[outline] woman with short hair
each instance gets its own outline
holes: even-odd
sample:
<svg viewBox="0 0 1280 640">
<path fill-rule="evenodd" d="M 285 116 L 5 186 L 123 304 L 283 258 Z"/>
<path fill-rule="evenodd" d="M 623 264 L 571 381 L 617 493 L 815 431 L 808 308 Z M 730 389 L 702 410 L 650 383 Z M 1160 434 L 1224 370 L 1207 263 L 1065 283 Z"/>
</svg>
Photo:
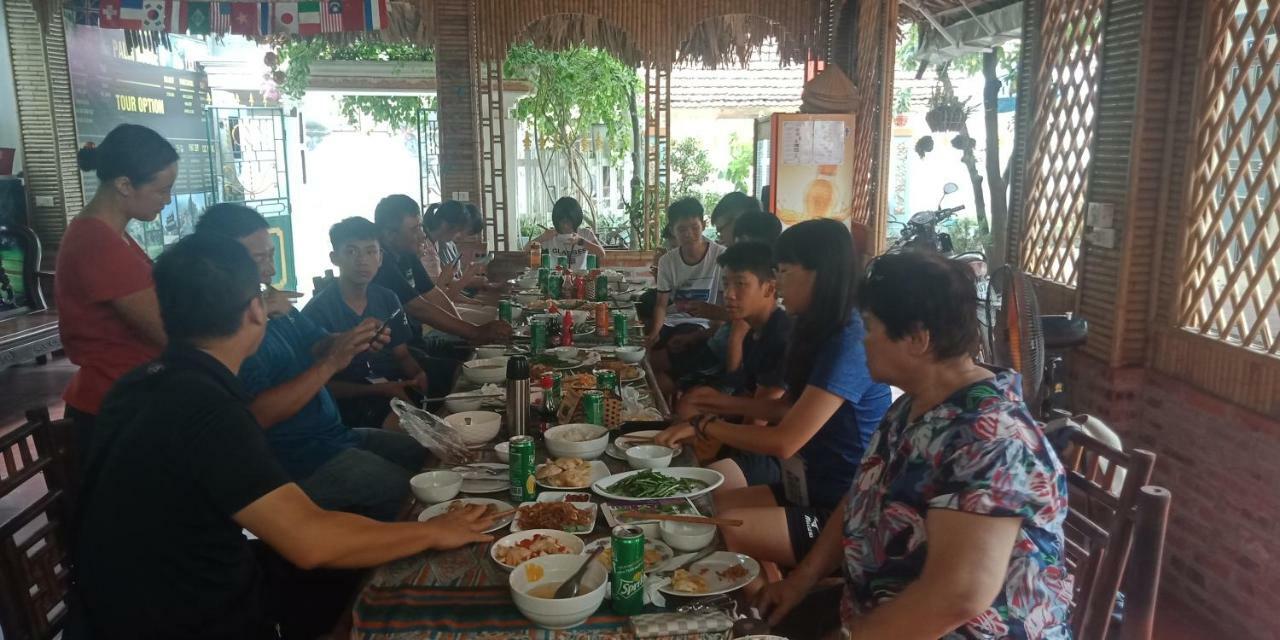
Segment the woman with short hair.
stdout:
<svg viewBox="0 0 1280 640">
<path fill-rule="evenodd" d="M 870 265 L 858 294 L 866 329 L 865 346 L 871 376 L 906 392 L 891 406 L 870 444 L 850 491 L 812 550 L 786 579 L 767 587 L 758 600 L 775 623 L 796 606 L 814 584 L 843 566 L 846 585 L 841 608 L 842 632 L 831 637 L 964 640 L 969 638 L 1070 639 L 1068 616 L 1073 583 L 1065 565 L 1063 524 L 1067 511 L 1067 487 L 1061 463 L 1023 401 L 1018 373 L 981 366 L 969 356 L 978 335 L 975 286 L 964 265 L 933 254 L 907 252 L 883 256 Z"/>
</svg>

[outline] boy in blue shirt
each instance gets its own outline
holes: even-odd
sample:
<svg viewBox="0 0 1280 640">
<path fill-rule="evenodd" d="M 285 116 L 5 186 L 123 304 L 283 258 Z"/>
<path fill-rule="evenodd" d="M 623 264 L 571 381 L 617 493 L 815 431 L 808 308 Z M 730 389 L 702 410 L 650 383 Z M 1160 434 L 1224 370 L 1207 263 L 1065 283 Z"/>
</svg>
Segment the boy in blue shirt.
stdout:
<svg viewBox="0 0 1280 640">
<path fill-rule="evenodd" d="M 398 298 L 392 291 L 371 283 L 382 263 L 378 228 L 365 218 L 350 217 L 332 226 L 329 233 L 332 246 L 331 261 L 339 270 L 337 281 L 321 291 L 305 306 L 302 313 L 324 330 L 334 333 L 349 331 L 368 318 L 386 326 L 390 340 L 380 351 L 359 354 L 327 384 L 327 388 L 337 401 L 344 423 L 371 426 L 383 425 L 390 416 L 390 399 L 397 398 L 414 404 L 428 388 L 428 376 L 409 351 L 408 343 L 412 338 L 412 333 Z"/>
</svg>

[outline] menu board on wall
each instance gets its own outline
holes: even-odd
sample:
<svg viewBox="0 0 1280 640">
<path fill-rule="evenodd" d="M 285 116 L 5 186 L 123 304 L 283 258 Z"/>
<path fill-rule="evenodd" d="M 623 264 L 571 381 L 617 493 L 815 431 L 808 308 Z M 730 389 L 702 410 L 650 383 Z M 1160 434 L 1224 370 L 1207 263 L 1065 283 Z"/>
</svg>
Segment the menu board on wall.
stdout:
<svg viewBox="0 0 1280 640">
<path fill-rule="evenodd" d="M 123 32 L 81 26 L 67 31 L 68 58 L 79 143 L 100 143 L 113 128 L 124 123 L 143 125 L 156 131 L 174 145 L 179 154 L 179 169 L 172 200 L 154 223 L 131 223 L 130 232 L 152 256 L 158 255 L 166 245 L 191 232 L 199 214 L 211 201 L 213 191 L 210 173 L 210 146 L 207 139 L 206 106 L 209 102 L 208 82 L 205 73 L 185 68 L 184 60 L 174 56 L 141 55 L 126 49 Z M 91 172 L 84 175 L 86 195 L 94 194 L 98 180 Z"/>
<path fill-rule="evenodd" d="M 772 119 L 773 158 L 770 169 L 772 186 L 769 205 L 785 225 L 790 226 L 809 219 L 828 218 L 848 223 L 852 220 L 853 146 L 854 118 L 845 114 L 773 114 Z"/>
</svg>

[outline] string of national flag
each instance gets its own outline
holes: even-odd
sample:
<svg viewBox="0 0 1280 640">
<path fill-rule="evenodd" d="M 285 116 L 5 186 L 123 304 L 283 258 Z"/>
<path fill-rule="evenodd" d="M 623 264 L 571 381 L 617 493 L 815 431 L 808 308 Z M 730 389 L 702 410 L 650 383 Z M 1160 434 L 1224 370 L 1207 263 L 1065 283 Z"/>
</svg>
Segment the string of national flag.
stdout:
<svg viewBox="0 0 1280 640">
<path fill-rule="evenodd" d="M 388 27 L 388 0 L 322 0 L 291 2 L 216 2 L 189 0 L 98 0 L 98 26 L 102 28 L 194 34 L 219 35 L 227 33 L 250 36 L 277 34 L 313 35 L 325 33 L 380 31 Z"/>
</svg>

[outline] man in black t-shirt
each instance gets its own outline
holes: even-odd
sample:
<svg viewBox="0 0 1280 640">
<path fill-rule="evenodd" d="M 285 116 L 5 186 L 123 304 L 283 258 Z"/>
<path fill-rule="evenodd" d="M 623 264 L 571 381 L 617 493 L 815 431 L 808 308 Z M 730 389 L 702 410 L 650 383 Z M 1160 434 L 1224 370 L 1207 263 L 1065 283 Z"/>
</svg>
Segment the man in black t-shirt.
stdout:
<svg viewBox="0 0 1280 640">
<path fill-rule="evenodd" d="M 475 344 L 506 341 L 510 336 L 511 328 L 509 324 L 499 320 L 480 325 L 462 319 L 455 305 L 443 291 L 436 288 L 418 256 L 418 247 L 427 239 L 420 220 L 420 209 L 416 201 L 405 195 L 394 195 L 381 199 L 375 210 L 375 223 L 380 230 L 383 262 L 373 282 L 396 293 L 408 316 L 423 328 L 427 345 L 441 341 L 434 334 L 443 333 L 458 337 Z"/>
<path fill-rule="evenodd" d="M 491 539 L 481 533 L 490 523 L 477 509 L 422 523 L 380 523 L 360 516 L 321 510 L 286 476 L 269 449 L 235 374 L 242 362 L 256 351 L 265 331 L 267 312 L 259 288 L 258 270 L 245 248 L 233 239 L 198 232 L 166 251 L 154 265 L 155 289 L 170 346 L 161 358 L 124 376 L 109 393 L 96 422 L 80 498 L 80 524 L 76 553 L 77 629 L 95 638 L 273 638 L 275 619 L 267 607 L 261 573 L 242 529 L 247 529 L 290 562 L 305 569 L 370 567 L 432 548 L 451 548 Z"/>
<path fill-rule="evenodd" d="M 778 306 L 772 252 L 768 245 L 756 242 L 742 242 L 730 247 L 719 258 L 722 274 L 724 306 L 731 320 L 724 367 L 726 373 L 716 386 L 730 391 L 705 386 L 692 389 L 683 395 L 676 406 L 681 418 L 707 413 L 725 417 L 742 415 L 744 404 L 757 400 L 774 403 L 785 395 L 784 361 L 791 330 L 791 322 L 785 311 Z M 749 485 L 774 483 L 780 480 L 780 465 L 771 457 L 737 451 L 719 465 L 736 464 Z M 703 443 L 698 452 L 700 458 L 712 457 L 718 444 L 710 447 Z"/>
</svg>

